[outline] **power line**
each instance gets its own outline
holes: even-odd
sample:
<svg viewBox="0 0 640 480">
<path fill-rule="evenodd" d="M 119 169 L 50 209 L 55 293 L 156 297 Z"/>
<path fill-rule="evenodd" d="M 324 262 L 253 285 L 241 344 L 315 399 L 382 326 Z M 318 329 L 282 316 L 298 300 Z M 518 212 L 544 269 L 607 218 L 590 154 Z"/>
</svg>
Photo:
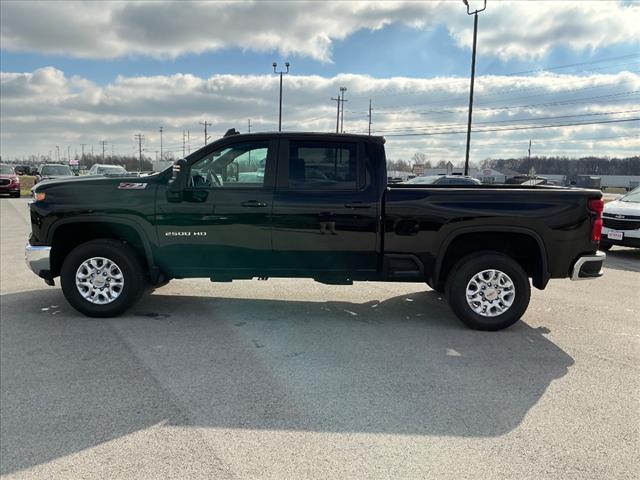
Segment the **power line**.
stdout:
<svg viewBox="0 0 640 480">
<path fill-rule="evenodd" d="M 507 73 L 502 75 L 508 76 L 512 76 L 533 73 L 545 71 L 551 71 L 568 68 L 572 68 L 578 66 L 588 65 L 630 58 L 634 58 L 640 56 L 637 52 L 633 54 L 625 55 L 614 57 L 610 57 L 605 59 L 601 59 L 583 62 L 580 62 L 569 64 L 552 66 L 538 69 L 527 70 L 523 71 L 519 71 Z"/>
<path fill-rule="evenodd" d="M 626 110 L 613 112 L 599 112 L 580 114 L 555 116 L 537 117 L 533 117 L 517 119 L 486 121 L 473 122 L 475 124 L 493 124 L 517 122 L 541 120 L 546 120 L 563 119 L 579 117 L 610 115 L 614 115 L 640 112 L 640 109 L 634 109 L 630 110 Z M 417 127 L 393 127 L 391 128 L 378 130 L 378 132 L 386 132 L 404 130 L 432 128 L 457 127 L 464 125 L 461 123 L 455 123 L 451 124 L 438 124 L 433 126 Z"/>
<path fill-rule="evenodd" d="M 524 130 L 546 128 L 554 128 L 572 126 L 604 124 L 618 123 L 634 121 L 640 120 L 640 116 L 635 118 L 612 120 L 606 120 L 591 122 L 573 123 L 561 124 L 541 125 L 505 128 L 493 129 L 473 130 L 474 133 L 501 132 L 506 131 Z M 389 137 L 418 136 L 446 135 L 467 133 L 465 129 L 464 131 L 442 132 L 407 133 L 391 134 L 385 136 Z"/>
</svg>

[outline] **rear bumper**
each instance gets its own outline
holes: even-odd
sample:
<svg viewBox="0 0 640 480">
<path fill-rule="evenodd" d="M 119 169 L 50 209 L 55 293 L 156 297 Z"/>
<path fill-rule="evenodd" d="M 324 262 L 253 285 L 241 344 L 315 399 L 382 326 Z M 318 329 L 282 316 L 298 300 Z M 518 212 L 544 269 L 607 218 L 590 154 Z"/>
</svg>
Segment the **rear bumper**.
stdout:
<svg viewBox="0 0 640 480">
<path fill-rule="evenodd" d="M 25 248 L 25 260 L 28 267 L 37 275 L 49 282 L 52 281 L 50 269 L 50 258 L 51 246 L 33 246 L 28 243 Z"/>
<path fill-rule="evenodd" d="M 585 280 L 598 278 L 603 275 L 603 264 L 607 254 L 601 251 L 597 251 L 595 254 L 582 256 L 577 259 L 572 268 L 571 276 L 571 280 Z"/>
</svg>

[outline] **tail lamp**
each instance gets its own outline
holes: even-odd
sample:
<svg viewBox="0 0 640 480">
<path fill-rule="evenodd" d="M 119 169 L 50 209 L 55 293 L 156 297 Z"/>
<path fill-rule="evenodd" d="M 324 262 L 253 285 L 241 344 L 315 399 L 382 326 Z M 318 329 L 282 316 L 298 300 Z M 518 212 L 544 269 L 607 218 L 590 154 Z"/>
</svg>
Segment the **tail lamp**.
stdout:
<svg viewBox="0 0 640 480">
<path fill-rule="evenodd" d="M 589 199 L 588 206 L 589 210 L 595 213 L 596 217 L 592 225 L 591 241 L 595 242 L 599 242 L 601 239 L 601 235 L 603 224 L 602 214 L 604 207 L 604 201 L 601 199 Z"/>
</svg>

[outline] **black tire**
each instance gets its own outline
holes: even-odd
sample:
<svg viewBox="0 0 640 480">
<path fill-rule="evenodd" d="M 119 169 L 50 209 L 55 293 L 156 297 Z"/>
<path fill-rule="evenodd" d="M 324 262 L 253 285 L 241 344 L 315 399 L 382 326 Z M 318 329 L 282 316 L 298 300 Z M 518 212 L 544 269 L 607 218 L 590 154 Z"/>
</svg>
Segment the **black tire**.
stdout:
<svg viewBox="0 0 640 480">
<path fill-rule="evenodd" d="M 21 192 L 17 191 L 19 192 L 11 193 L 11 197 L 14 198 L 20 198 L 21 194 Z"/>
<path fill-rule="evenodd" d="M 64 260 L 61 271 L 61 284 L 64 295 L 67 300 L 77 311 L 91 317 L 112 317 L 120 315 L 139 300 L 147 287 L 147 281 L 142 262 L 136 251 L 126 243 L 110 239 L 97 239 L 82 244 L 73 249 Z M 94 304 L 83 297 L 76 286 L 76 273 L 81 264 L 92 257 L 102 257 L 110 260 L 115 263 L 122 272 L 123 282 L 123 287 L 118 297 L 106 304 Z"/>
<path fill-rule="evenodd" d="M 607 243 L 600 243 L 599 248 L 599 250 L 604 251 L 608 251 L 612 248 L 613 244 Z"/>
<path fill-rule="evenodd" d="M 522 316 L 528 307 L 531 289 L 528 276 L 521 266 L 515 260 L 508 256 L 497 252 L 487 251 L 481 251 L 467 256 L 458 261 L 449 274 L 446 289 L 447 299 L 451 308 L 461 321 L 471 328 L 476 330 L 493 331 L 502 330 L 516 323 Z M 485 270 L 493 270 L 493 269 L 501 271 L 511 279 L 515 293 L 511 306 L 504 312 L 495 316 L 483 316 L 473 310 L 467 301 L 467 286 L 475 275 Z"/>
</svg>

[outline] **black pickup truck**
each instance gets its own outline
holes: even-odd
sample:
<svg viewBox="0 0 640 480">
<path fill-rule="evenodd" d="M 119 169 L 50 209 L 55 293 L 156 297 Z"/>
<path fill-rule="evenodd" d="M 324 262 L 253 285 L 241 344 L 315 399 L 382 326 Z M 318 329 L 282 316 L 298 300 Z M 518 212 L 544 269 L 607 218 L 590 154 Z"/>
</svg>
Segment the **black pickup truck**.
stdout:
<svg viewBox="0 0 640 480">
<path fill-rule="evenodd" d="M 72 306 L 88 316 L 106 317 L 120 314 L 136 302 L 147 288 L 161 285 L 174 278 L 205 277 L 219 283 L 243 278 L 304 277 L 331 284 L 350 284 L 357 281 L 425 282 L 433 289 L 446 293 L 450 306 L 460 319 L 473 329 L 498 330 L 513 324 L 524 314 L 530 299 L 530 284 L 544 290 L 550 278 L 592 279 L 601 276 L 605 254 L 598 251 L 603 204 L 600 191 L 570 188 L 475 185 L 388 185 L 383 137 L 340 134 L 296 133 L 239 134 L 233 131 L 178 162 L 172 168 L 143 178 L 83 177 L 44 181 L 33 188 L 34 201 L 30 205 L 32 230 L 26 250 L 27 264 L 51 286 L 59 275 L 64 295 Z"/>
</svg>

